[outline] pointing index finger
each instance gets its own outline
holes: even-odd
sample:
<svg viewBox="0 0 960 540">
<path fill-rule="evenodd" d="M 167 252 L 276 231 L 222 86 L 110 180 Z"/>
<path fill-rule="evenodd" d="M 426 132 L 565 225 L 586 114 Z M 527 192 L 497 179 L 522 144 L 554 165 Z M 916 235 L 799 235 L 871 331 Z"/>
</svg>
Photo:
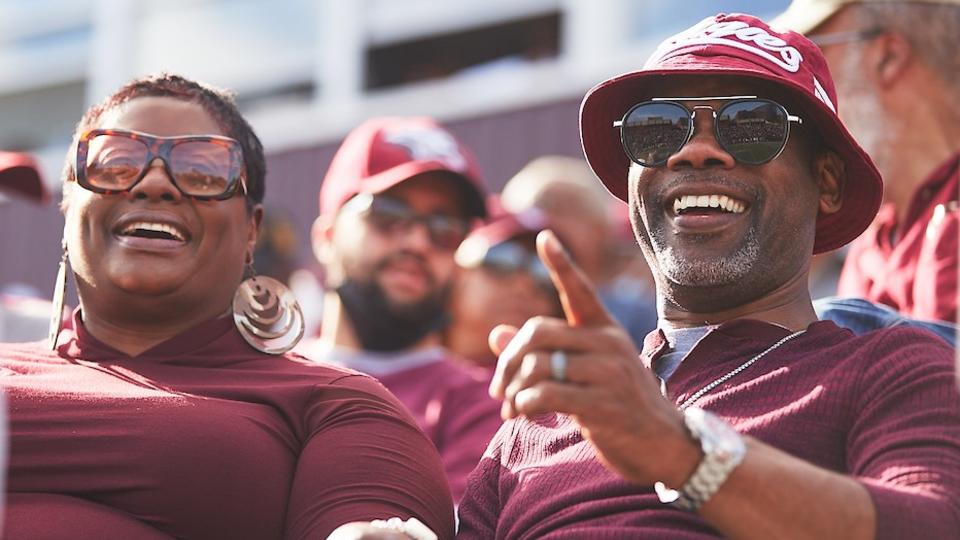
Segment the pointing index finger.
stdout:
<svg viewBox="0 0 960 540">
<path fill-rule="evenodd" d="M 556 236 L 551 230 L 540 231 L 537 237 L 537 250 L 540 257 L 549 270 L 551 278 L 559 294 L 567 322 L 572 326 L 601 326 L 613 323 L 613 319 L 601 302 L 593 285 L 580 268 L 573 262 Z"/>
</svg>

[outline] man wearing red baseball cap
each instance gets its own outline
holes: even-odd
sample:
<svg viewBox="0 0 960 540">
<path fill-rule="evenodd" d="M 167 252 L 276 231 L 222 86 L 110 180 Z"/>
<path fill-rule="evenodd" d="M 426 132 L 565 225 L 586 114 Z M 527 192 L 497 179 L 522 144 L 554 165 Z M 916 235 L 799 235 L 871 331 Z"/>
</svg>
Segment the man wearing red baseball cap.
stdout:
<svg viewBox="0 0 960 540">
<path fill-rule="evenodd" d="M 960 0 L 795 0 L 775 23 L 805 34 L 821 47 L 835 77 L 838 94 L 845 105 L 840 116 L 873 159 L 885 179 L 884 203 L 874 224 L 850 246 L 838 285 L 839 294 L 886 304 L 908 317 L 934 321 L 957 322 L 960 209 L 960 108 L 956 105 L 960 95 Z"/>
<path fill-rule="evenodd" d="M 462 495 L 467 476 L 474 467 L 500 422 L 499 405 L 486 394 L 487 375 L 457 366 L 441 344 L 441 332 L 447 322 L 446 304 L 455 265 L 454 253 L 475 219 L 486 216 L 484 189 L 473 156 L 453 135 L 429 118 L 377 118 L 364 123 L 349 134 L 334 157 L 320 189 L 320 214 L 313 227 L 314 251 L 327 270 L 321 335 L 303 346 L 301 352 L 311 358 L 352 368 L 375 376 L 404 403 L 440 451 L 455 500 Z"/>
<path fill-rule="evenodd" d="M 885 538 L 948 538 L 960 531 L 960 397 L 953 378 L 953 351 L 935 336 L 913 328 L 886 329 L 859 336 L 815 316 L 807 286 L 811 255 L 850 243 L 872 222 L 883 189 L 876 168 L 840 122 L 835 91 L 821 52 L 801 34 L 780 31 L 751 16 L 736 14 L 711 17 L 662 43 L 642 69 L 604 81 L 587 93 L 580 111 L 581 138 L 587 161 L 610 192 L 629 203 L 634 232 L 657 282 L 659 329 L 648 335 L 639 358 L 627 335 L 603 308 L 591 286 L 550 233 L 540 234 L 538 248 L 560 293 L 567 318 L 529 320 L 522 328 L 498 327 L 490 337 L 500 356 L 490 393 L 503 400 L 504 423 L 472 477 L 460 511 L 460 538 Z"/>
</svg>

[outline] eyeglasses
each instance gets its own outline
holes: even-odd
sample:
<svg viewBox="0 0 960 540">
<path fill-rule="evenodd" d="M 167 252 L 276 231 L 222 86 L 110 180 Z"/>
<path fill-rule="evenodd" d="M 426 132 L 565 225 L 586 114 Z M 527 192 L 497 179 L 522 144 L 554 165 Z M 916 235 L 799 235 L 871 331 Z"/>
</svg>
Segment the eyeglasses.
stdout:
<svg viewBox="0 0 960 540">
<path fill-rule="evenodd" d="M 620 129 L 622 145 L 627 155 L 633 162 L 646 167 L 656 167 L 664 164 L 689 141 L 694 132 L 694 118 L 698 109 L 710 109 L 713 115 L 715 136 L 720 146 L 738 162 L 753 165 L 763 164 L 776 158 L 785 147 L 790 132 L 790 122 L 802 123 L 801 118 L 789 114 L 783 106 L 771 100 L 758 98 L 754 96 L 728 96 L 724 97 L 695 97 L 655 98 L 638 104 L 629 109 L 621 120 L 614 122 L 614 127 Z M 700 105 L 688 110 L 680 101 L 711 101 L 715 100 L 731 100 L 718 109 L 705 105 Z"/>
<path fill-rule="evenodd" d="M 243 175 L 243 161 L 241 145 L 235 139 L 219 136 L 194 136 L 158 137 L 134 131 L 107 129 L 98 129 L 85 132 L 78 141 L 76 160 L 77 182 L 84 188 L 97 193 L 110 194 L 129 191 L 142 180 L 153 161 L 159 158 L 175 187 L 185 196 L 200 200 L 223 200 L 232 197 L 240 186 L 246 194 L 246 181 Z"/>
<path fill-rule="evenodd" d="M 342 207 L 341 212 L 353 213 L 361 216 L 381 233 L 388 234 L 395 234 L 408 231 L 414 224 L 423 223 L 427 230 L 431 243 L 437 248 L 446 251 L 454 251 L 464 239 L 469 229 L 469 224 L 461 218 L 437 213 L 431 214 L 418 214 L 402 201 L 388 196 L 376 196 L 369 194 L 360 194 L 349 201 Z"/>
<path fill-rule="evenodd" d="M 838 32 L 808 36 L 809 40 L 822 49 L 828 46 L 871 40 L 883 34 L 886 30 L 883 28 L 873 28 L 866 30 L 842 31 Z"/>
<path fill-rule="evenodd" d="M 458 251 L 457 256 L 457 263 L 466 268 L 481 267 L 497 275 L 508 276 L 518 272 L 524 272 L 533 278 L 534 282 L 546 291 L 554 292 L 555 289 L 548 270 L 536 254 L 517 242 L 508 240 L 494 245 L 485 250 L 481 255 L 478 251 L 473 249 Z"/>
</svg>

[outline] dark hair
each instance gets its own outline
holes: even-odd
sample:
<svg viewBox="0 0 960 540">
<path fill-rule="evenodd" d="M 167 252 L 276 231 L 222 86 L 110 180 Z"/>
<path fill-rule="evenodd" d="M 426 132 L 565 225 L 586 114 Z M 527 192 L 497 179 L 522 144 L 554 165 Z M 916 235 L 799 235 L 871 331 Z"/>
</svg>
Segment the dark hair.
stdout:
<svg viewBox="0 0 960 540">
<path fill-rule="evenodd" d="M 134 99 L 144 97 L 168 97 L 198 104 L 218 123 L 226 135 L 237 140 L 241 145 L 247 181 L 247 196 L 248 206 L 262 202 L 265 191 L 266 165 L 262 143 L 239 111 L 232 93 L 173 74 L 161 73 L 131 80 L 100 103 L 90 107 L 78 123 L 64 171 L 64 180 L 69 181 L 75 180 L 74 155 L 77 140 L 83 133 L 96 127 L 104 113 Z"/>
</svg>

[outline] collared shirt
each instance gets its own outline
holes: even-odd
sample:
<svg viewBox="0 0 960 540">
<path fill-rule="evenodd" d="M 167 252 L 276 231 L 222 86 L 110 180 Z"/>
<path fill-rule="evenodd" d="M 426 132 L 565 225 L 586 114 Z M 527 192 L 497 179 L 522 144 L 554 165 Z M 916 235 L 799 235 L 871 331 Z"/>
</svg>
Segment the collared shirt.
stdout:
<svg viewBox="0 0 960 540">
<path fill-rule="evenodd" d="M 960 154 L 956 154 L 936 169 L 915 194 L 903 224 L 897 224 L 895 210 L 890 204 L 883 206 L 871 227 L 852 243 L 843 268 L 838 286 L 839 296 L 860 297 L 888 305 L 907 316 L 919 319 L 957 322 L 958 268 L 958 229 L 960 225 L 960 210 L 958 206 L 958 191 L 960 187 Z"/>
<path fill-rule="evenodd" d="M 960 529 L 960 397 L 954 376 L 953 351 L 937 338 L 916 328 L 886 329 L 859 337 L 829 321 L 820 321 L 702 397 L 694 405 L 719 415 L 741 432 L 823 468 L 851 476 L 867 488 L 877 508 L 877 539 L 950 538 Z M 703 539 L 721 536 L 698 515 L 661 504 L 651 486 L 633 485 L 605 467 L 575 422 L 566 415 L 548 414 L 529 419 L 519 418 L 504 423 L 471 479 L 459 509 L 461 539 L 484 539 Z M 668 381 L 668 399 L 676 405 L 791 333 L 782 327 L 753 320 L 735 320 L 720 325 L 697 343 Z M 640 360 L 649 369 L 668 347 L 662 331 L 648 334 Z M 670 456 L 648 456 L 652 459 L 666 459 Z"/>
</svg>

